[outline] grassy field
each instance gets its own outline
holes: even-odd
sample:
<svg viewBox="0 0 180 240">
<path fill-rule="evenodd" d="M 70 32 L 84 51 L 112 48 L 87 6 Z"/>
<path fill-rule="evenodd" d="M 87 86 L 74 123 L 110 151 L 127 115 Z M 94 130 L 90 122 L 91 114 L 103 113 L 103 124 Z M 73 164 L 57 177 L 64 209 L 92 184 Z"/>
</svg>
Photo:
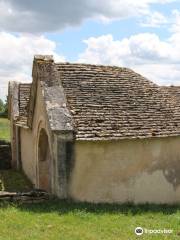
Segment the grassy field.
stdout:
<svg viewBox="0 0 180 240">
<path fill-rule="evenodd" d="M 176 240 L 180 240 L 180 205 L 169 206 L 167 205 L 136 205 L 136 206 L 129 204 L 120 205 L 112 204 L 99 204 L 77 203 L 69 201 L 66 201 L 55 199 L 50 200 L 39 204 L 23 204 L 0 202 L 0 240 L 130 240 L 139 239 L 148 240 L 155 239 L 159 240 L 163 239 Z M 0 190 L 13 191 L 24 191 L 29 190 L 33 187 L 22 173 L 12 170 L 0 171 Z M 141 236 L 136 236 L 134 231 L 137 226 L 148 229 L 173 229 L 173 234 L 144 234 Z"/>
<path fill-rule="evenodd" d="M 57 240 L 116 240 L 149 239 L 172 239 L 170 240 L 180 239 L 180 206 L 175 206 L 139 205 L 140 206 L 126 205 L 90 204 L 84 203 L 75 203 L 59 200 L 51 200 L 51 201 L 39 204 L 24 205 L 6 204 L 1 202 L 0 213 L 0 240 Z M 172 229 L 173 233 L 168 235 L 164 234 L 145 234 L 141 236 L 135 236 L 134 229 L 139 226 L 149 229 Z"/>
<path fill-rule="evenodd" d="M 9 141 L 10 139 L 10 135 L 9 124 L 9 120 L 5 118 L 0 118 L 0 139 L 6 140 Z"/>
<path fill-rule="evenodd" d="M 180 240 L 180 206 L 154 205 L 137 205 L 125 204 L 123 205 L 76 203 L 75 202 L 52 199 L 46 202 L 38 204 L 19 204 L 0 202 L 0 240 L 73 240 L 122 240 L 145 239 L 163 239 Z M 0 180 L 3 186 L 4 190 L 13 191 L 27 190 L 33 187 L 22 173 L 12 170 L 7 170 L 5 171 L 0 171 Z M 173 233 L 168 235 L 162 234 L 145 234 L 141 236 L 135 236 L 134 229 L 138 226 L 148 229 L 172 229 Z"/>
</svg>

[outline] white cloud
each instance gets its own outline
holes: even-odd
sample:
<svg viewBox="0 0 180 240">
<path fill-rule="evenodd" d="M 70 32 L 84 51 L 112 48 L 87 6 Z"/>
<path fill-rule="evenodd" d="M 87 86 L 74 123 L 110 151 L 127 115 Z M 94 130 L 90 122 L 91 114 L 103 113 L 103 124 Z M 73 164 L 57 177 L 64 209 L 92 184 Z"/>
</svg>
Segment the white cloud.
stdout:
<svg viewBox="0 0 180 240">
<path fill-rule="evenodd" d="M 94 18 L 98 18 L 105 21 L 130 17 L 147 14 L 149 15 L 151 4 L 165 4 L 173 1 L 177 2 L 180 0 L 125 0 L 79 0 L 55 0 L 51 1 L 47 0 L 33 0 L 29 1 L 19 0 L 0 0 L 0 30 L 3 31 L 26 32 L 34 32 L 53 31 L 63 29 L 64 27 L 76 25 L 87 19 Z M 159 14 L 155 13 L 154 19 L 155 23 L 163 20 Z"/>
<path fill-rule="evenodd" d="M 0 35 L 0 93 L 0 98 L 4 98 L 7 93 L 7 87 L 8 81 L 12 80 L 21 81 L 31 81 L 32 61 L 35 54 L 53 54 L 57 61 L 64 61 L 63 57 L 58 55 L 55 51 L 56 46 L 54 42 L 49 40 L 43 36 L 29 35 L 21 35 L 15 36 L 9 33 L 1 32 Z"/>
<path fill-rule="evenodd" d="M 168 22 L 167 18 L 161 13 L 156 11 L 154 12 L 149 12 L 149 16 L 148 13 L 146 17 L 145 15 L 145 19 L 140 23 L 142 25 L 140 26 L 147 27 L 159 27 L 168 23 Z"/>
<path fill-rule="evenodd" d="M 64 58 L 56 54 L 56 44 L 42 35 L 32 35 L 28 34 L 14 35 L 6 32 L 8 31 L 21 32 L 32 32 L 55 31 L 68 26 L 76 25 L 87 19 L 94 18 L 106 22 L 116 19 L 138 16 L 146 17 L 144 24 L 151 26 L 157 26 L 166 22 L 165 16 L 155 11 L 151 16 L 151 4 L 165 4 L 171 2 L 180 0 L 120 0 L 60 0 L 53 0 L 53 2 L 48 0 L 31 1 L 17 0 L 0 0 L 0 94 L 0 98 L 5 96 L 7 88 L 7 82 L 10 80 L 17 80 L 21 81 L 30 80 L 32 65 L 32 61 L 34 54 L 53 54 L 57 60 L 64 60 Z M 132 67 L 152 79 L 162 83 L 179 82 L 180 76 L 180 61 L 180 12 L 176 9 L 173 13 L 175 19 L 171 28 L 171 37 L 163 42 L 157 35 L 147 33 L 135 35 L 128 38 L 118 40 L 114 40 L 111 35 L 107 35 L 96 38 L 90 38 L 85 41 L 87 48 L 84 53 L 80 54 L 79 60 L 87 62 L 119 65 Z"/>
<path fill-rule="evenodd" d="M 176 10 L 173 11 L 173 16 L 175 20 L 174 19 L 173 24 L 171 28 L 171 32 L 173 32 L 175 34 L 179 34 L 180 32 L 180 11 Z"/>
<path fill-rule="evenodd" d="M 87 47 L 84 52 L 79 55 L 79 62 L 86 62 L 100 64 L 116 65 L 129 67 L 133 69 L 152 80 L 159 84 L 164 85 L 169 85 L 171 84 L 180 85 L 180 11 L 174 9 L 173 14 L 173 18 L 171 18 L 171 24 L 169 28 L 171 35 L 168 39 L 162 40 L 159 37 L 159 36 L 153 33 L 144 33 L 133 35 L 128 38 L 124 38 L 119 40 L 114 40 L 112 35 L 106 35 L 94 38 L 94 36 L 84 41 L 86 43 Z"/>
<path fill-rule="evenodd" d="M 78 62 L 86 62 L 100 64 L 116 65 L 129 67 L 133 69 L 157 83 L 165 85 L 172 84 L 176 84 L 180 85 L 180 34 L 177 32 L 173 32 L 172 36 L 166 40 L 161 40 L 156 34 L 148 33 L 143 33 L 119 40 L 114 40 L 112 35 L 107 35 L 101 36 L 96 38 L 92 37 L 84 41 L 88 45 L 84 52 L 80 54 Z"/>
</svg>

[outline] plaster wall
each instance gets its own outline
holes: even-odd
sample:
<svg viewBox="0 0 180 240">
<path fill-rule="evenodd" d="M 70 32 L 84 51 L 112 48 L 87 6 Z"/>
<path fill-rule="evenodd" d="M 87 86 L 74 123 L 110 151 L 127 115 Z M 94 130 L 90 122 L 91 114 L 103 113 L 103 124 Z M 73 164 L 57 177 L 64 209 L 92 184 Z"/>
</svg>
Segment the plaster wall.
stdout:
<svg viewBox="0 0 180 240">
<path fill-rule="evenodd" d="M 88 141 L 76 141 L 75 146 L 75 160 L 70 182 L 69 187 L 69 195 L 76 200 L 92 202 L 126 202 L 143 203 L 147 202 L 160 203 L 171 203 L 180 202 L 180 137 L 170 137 L 168 138 L 157 138 L 137 140 L 101 141 L 92 142 Z"/>
<path fill-rule="evenodd" d="M 40 129 L 44 128 L 48 136 L 48 139 L 52 138 L 51 137 L 45 109 L 44 102 L 41 89 L 40 88 L 40 83 L 38 83 L 37 89 L 37 93 L 34 114 L 32 129 L 27 129 L 21 128 L 21 133 L 20 131 L 21 137 L 21 155 L 22 167 L 25 173 L 35 186 L 38 187 L 38 175 L 37 177 L 38 171 L 38 144 Z M 52 151 L 51 144 L 49 145 L 50 149 L 50 153 Z"/>
</svg>

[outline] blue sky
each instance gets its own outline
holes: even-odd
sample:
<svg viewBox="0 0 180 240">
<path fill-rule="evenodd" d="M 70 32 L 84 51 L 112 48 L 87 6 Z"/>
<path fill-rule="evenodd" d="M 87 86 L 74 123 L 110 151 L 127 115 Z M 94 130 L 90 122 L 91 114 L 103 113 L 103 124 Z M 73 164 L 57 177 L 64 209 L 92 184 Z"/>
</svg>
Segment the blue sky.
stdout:
<svg viewBox="0 0 180 240">
<path fill-rule="evenodd" d="M 140 22 L 144 20 L 142 16 L 136 17 L 132 17 L 125 19 L 118 20 L 107 23 L 103 23 L 99 21 L 93 20 L 87 20 L 82 24 L 76 27 L 69 27 L 60 32 L 56 33 L 46 33 L 47 38 L 51 39 L 57 43 L 57 52 L 66 56 L 69 61 L 74 61 L 78 58 L 78 54 L 84 50 L 86 46 L 83 42 L 83 40 L 88 38 L 92 36 L 97 37 L 102 35 L 111 34 L 113 35 L 114 39 L 120 39 L 134 35 L 140 33 L 155 33 L 163 40 L 167 39 L 171 34 L 169 30 L 169 25 L 171 24 L 172 12 L 174 9 L 180 10 L 180 2 L 177 1 L 166 4 L 153 4 L 151 7 L 152 11 L 158 11 L 162 13 L 166 18 L 169 18 L 167 24 L 163 26 L 155 27 L 145 27 L 140 25 Z"/>
<path fill-rule="evenodd" d="M 111 34 L 113 35 L 115 39 L 121 39 L 133 35 L 144 32 L 157 33 L 162 40 L 167 38 L 171 35 L 167 26 L 170 22 L 166 26 L 156 27 L 146 27 L 140 26 L 140 21 L 142 21 L 141 17 L 132 17 L 125 19 L 119 20 L 108 23 L 103 23 L 98 21 L 92 20 L 88 20 L 79 26 L 75 27 L 69 27 L 61 32 L 57 33 L 46 33 L 47 38 L 51 39 L 57 43 L 57 51 L 64 54 L 68 60 L 73 61 L 77 59 L 79 53 L 83 51 L 86 46 L 82 40 L 86 39 L 92 36 L 97 37 L 102 35 Z M 165 16 L 170 18 L 172 13 L 172 9 L 178 9 L 178 2 L 174 3 L 170 3 L 165 5 L 154 5 L 152 9 L 157 10 L 164 14 Z"/>
<path fill-rule="evenodd" d="M 53 54 L 56 61 L 84 62 L 102 64 L 115 65 L 129 67 L 140 73 L 158 84 L 165 85 L 180 85 L 180 0 L 128 0 L 124 1 L 120 0 L 68 0 L 64 1 L 60 0 L 38 0 L 40 1 L 10 0 L 4 1 L 0 0 L 0 98 L 4 98 L 7 93 L 7 85 L 9 80 L 14 80 L 24 82 L 31 81 L 31 74 L 32 62 L 34 54 Z"/>
<path fill-rule="evenodd" d="M 94 37 L 98 37 L 102 35 L 111 34 L 113 35 L 115 39 L 120 39 L 122 38 L 131 36 L 131 35 L 139 33 L 140 31 L 139 25 L 137 21 L 133 21 L 133 19 L 124 19 L 122 20 L 116 21 L 109 23 L 103 23 L 92 20 L 88 20 L 84 23 L 80 26 L 82 27 L 69 28 L 59 33 L 46 34 L 47 38 L 51 39 L 57 43 L 57 51 L 58 53 L 62 53 L 66 56 L 69 61 L 74 61 L 78 58 L 78 54 L 82 52 L 86 48 L 86 44 L 82 42 L 85 39 L 87 39 L 93 36 Z M 146 31 L 146 29 L 142 28 L 141 31 Z M 147 30 L 150 31 L 151 29 Z"/>
</svg>

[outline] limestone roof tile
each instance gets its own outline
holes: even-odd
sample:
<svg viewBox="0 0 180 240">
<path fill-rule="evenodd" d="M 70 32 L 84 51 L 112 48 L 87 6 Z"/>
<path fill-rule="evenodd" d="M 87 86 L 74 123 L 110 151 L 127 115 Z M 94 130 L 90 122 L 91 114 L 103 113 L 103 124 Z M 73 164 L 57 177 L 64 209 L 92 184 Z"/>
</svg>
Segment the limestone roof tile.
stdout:
<svg viewBox="0 0 180 240">
<path fill-rule="evenodd" d="M 30 94 L 31 84 L 25 83 L 20 83 L 19 86 L 19 116 L 16 122 L 16 124 L 24 127 L 29 127 L 27 126 L 28 110 L 30 98 Z"/>
<path fill-rule="evenodd" d="M 137 138 L 176 136 L 180 135 L 180 110 L 177 104 L 177 99 L 173 98 L 171 94 L 167 91 L 162 90 L 162 88 L 135 72 L 127 68 L 122 68 L 114 66 L 108 66 L 81 64 L 60 63 L 56 65 L 56 69 L 59 73 L 59 81 L 63 88 L 66 98 L 68 107 L 73 118 L 74 127 L 76 135 L 76 139 L 81 140 L 101 140 L 114 139 Z"/>
</svg>

